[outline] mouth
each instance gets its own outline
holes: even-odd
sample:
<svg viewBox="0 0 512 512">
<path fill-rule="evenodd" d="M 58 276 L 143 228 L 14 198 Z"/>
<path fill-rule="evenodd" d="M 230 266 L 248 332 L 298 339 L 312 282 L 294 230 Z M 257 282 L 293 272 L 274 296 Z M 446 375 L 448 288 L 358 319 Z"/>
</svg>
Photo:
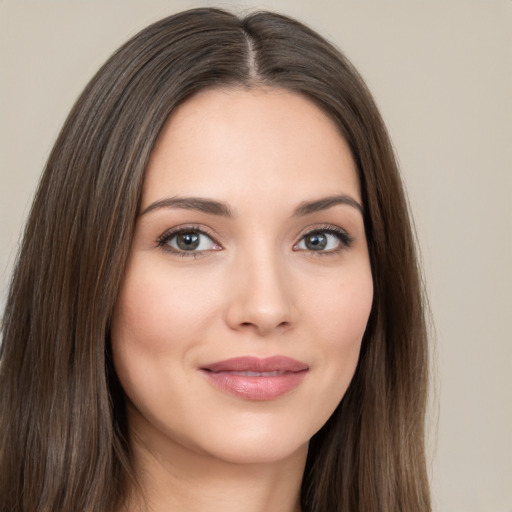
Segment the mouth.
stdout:
<svg viewBox="0 0 512 512">
<path fill-rule="evenodd" d="M 283 356 L 276 356 L 265 358 L 260 358 L 247 356 L 216 362 L 205 366 L 200 369 L 207 379 L 216 389 L 242 399 L 258 401 L 272 400 L 288 393 L 299 386 L 309 370 L 308 365 L 295 359 Z"/>
<path fill-rule="evenodd" d="M 215 373 L 228 373 L 232 375 L 238 375 L 250 377 L 274 377 L 279 375 L 283 375 L 287 372 L 279 371 L 264 372 L 250 371 L 226 371 L 222 372 L 223 371 Z"/>
</svg>

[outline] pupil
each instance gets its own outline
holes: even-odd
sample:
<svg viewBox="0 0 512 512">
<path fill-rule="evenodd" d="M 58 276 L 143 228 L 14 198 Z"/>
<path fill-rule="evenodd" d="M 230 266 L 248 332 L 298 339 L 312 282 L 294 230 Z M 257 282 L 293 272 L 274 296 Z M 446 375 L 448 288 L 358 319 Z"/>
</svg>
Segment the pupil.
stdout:
<svg viewBox="0 0 512 512">
<path fill-rule="evenodd" d="M 186 251 L 190 251 L 196 249 L 199 244 L 199 235 L 196 233 L 186 233 L 178 235 L 177 240 L 177 244 L 179 248 Z"/>
<path fill-rule="evenodd" d="M 314 250 L 318 250 L 323 249 L 326 247 L 327 243 L 327 238 L 325 235 L 321 234 L 314 234 L 309 236 L 308 236 L 306 240 L 306 245 L 308 249 Z"/>
</svg>

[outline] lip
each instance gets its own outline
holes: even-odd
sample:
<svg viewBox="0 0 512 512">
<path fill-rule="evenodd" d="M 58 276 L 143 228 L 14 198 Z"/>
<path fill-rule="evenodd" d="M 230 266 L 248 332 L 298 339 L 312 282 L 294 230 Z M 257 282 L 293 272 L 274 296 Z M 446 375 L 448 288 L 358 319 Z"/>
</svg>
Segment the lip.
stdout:
<svg viewBox="0 0 512 512">
<path fill-rule="evenodd" d="M 262 401 L 275 399 L 289 392 L 299 386 L 309 370 L 309 366 L 301 361 L 284 356 L 275 356 L 264 358 L 245 356 L 215 362 L 199 368 L 212 385 L 221 391 L 246 400 Z"/>
</svg>

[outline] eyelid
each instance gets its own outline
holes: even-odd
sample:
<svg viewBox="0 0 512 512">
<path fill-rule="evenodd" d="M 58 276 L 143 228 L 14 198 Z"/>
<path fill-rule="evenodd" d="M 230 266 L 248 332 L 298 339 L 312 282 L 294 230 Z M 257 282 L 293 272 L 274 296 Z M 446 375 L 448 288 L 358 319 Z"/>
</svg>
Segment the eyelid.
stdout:
<svg viewBox="0 0 512 512">
<path fill-rule="evenodd" d="M 217 241 L 217 236 L 211 232 L 212 231 L 204 226 L 192 225 L 182 225 L 176 226 L 165 231 L 156 241 L 156 246 L 167 252 L 180 256 L 198 257 L 207 254 L 212 251 L 222 250 L 223 246 Z M 343 250 L 350 248 L 354 241 L 353 237 L 343 228 L 339 226 L 331 224 L 310 226 L 303 231 L 299 236 L 297 241 L 293 246 L 294 251 L 306 252 L 317 255 L 324 255 L 335 254 Z M 171 239 L 181 233 L 186 233 L 188 232 L 196 232 L 209 238 L 218 248 L 212 249 L 192 250 L 188 251 L 175 248 L 167 244 Z M 339 247 L 332 249 L 315 251 L 310 249 L 303 249 L 298 247 L 305 237 L 316 233 L 327 233 L 336 236 L 339 241 Z"/>
<path fill-rule="evenodd" d="M 223 248 L 221 244 L 217 240 L 215 235 L 207 228 L 196 225 L 179 225 L 181 226 L 176 226 L 167 230 L 161 235 L 160 235 L 156 241 L 156 246 L 169 253 L 185 257 L 192 257 L 196 258 L 212 251 L 217 251 Z M 205 236 L 212 240 L 212 242 L 220 249 L 206 249 L 195 251 L 188 251 L 176 249 L 168 244 L 169 241 L 181 233 L 186 233 L 188 232 L 194 232 Z"/>
<path fill-rule="evenodd" d="M 315 254 L 316 255 L 324 255 L 335 254 L 352 246 L 354 239 L 347 231 L 339 226 L 331 224 L 326 224 L 324 225 L 310 226 L 299 235 L 298 241 L 294 244 L 293 249 L 297 251 L 301 251 Z M 314 234 L 315 233 L 326 233 L 331 234 L 337 237 L 341 246 L 335 249 L 315 251 L 314 250 L 302 249 L 296 248 L 306 236 Z"/>
</svg>

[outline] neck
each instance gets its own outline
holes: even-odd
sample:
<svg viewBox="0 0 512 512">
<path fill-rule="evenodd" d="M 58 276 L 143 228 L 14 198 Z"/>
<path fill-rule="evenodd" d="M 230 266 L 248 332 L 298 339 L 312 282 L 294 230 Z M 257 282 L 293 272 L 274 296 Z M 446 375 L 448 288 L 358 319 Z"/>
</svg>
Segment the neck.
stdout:
<svg viewBox="0 0 512 512">
<path fill-rule="evenodd" d="M 160 445 L 157 450 L 135 437 L 132 441 L 135 471 L 138 481 L 138 490 L 131 489 L 122 512 L 174 512 L 186 510 L 188 512 L 240 512 L 300 512 L 300 492 L 307 452 L 307 445 L 284 460 L 243 464 L 227 462 L 203 453 L 197 453 L 185 447 L 178 445 L 167 446 L 164 451 Z"/>
</svg>

